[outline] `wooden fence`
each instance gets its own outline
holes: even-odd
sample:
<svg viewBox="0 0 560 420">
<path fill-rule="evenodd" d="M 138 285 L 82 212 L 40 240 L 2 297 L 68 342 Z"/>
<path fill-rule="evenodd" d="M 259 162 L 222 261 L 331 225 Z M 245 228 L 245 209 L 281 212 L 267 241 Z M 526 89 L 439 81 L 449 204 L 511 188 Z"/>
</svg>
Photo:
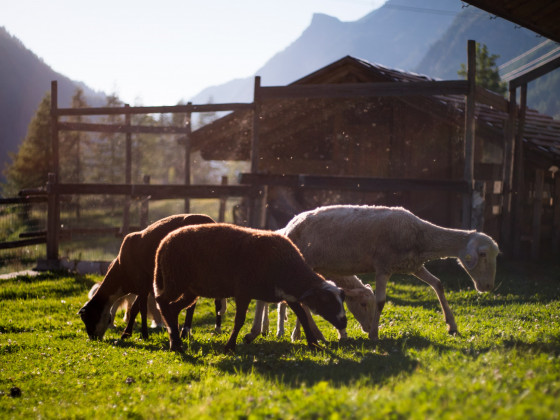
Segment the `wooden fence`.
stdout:
<svg viewBox="0 0 560 420">
<path fill-rule="evenodd" d="M 474 110 L 475 90 L 475 41 L 468 41 L 468 80 L 440 81 L 300 86 L 280 86 L 262 87 L 258 75 L 255 79 L 254 99 L 252 103 L 239 103 L 196 105 L 190 104 L 173 106 L 100 108 L 58 108 L 57 81 L 51 83 L 51 113 L 53 164 L 47 187 L 48 207 L 47 238 L 47 263 L 51 266 L 57 266 L 60 229 L 60 197 L 67 195 L 99 194 L 122 195 L 128 197 L 149 197 L 156 199 L 180 198 L 185 200 L 185 211 L 189 212 L 189 198 L 208 198 L 225 199 L 229 197 L 249 197 L 251 204 L 249 225 L 262 228 L 266 215 L 266 191 L 268 185 L 296 185 L 300 188 L 341 189 L 376 191 L 400 191 L 408 189 L 442 190 L 457 192 L 463 196 L 462 223 L 465 228 L 484 222 L 478 219 L 480 211 L 472 212 L 473 194 L 480 193 L 474 179 L 474 147 L 475 129 Z M 400 96 L 405 95 L 465 95 L 465 162 L 463 180 L 370 179 L 347 177 L 320 177 L 309 175 L 280 178 L 266 175 L 258 169 L 259 149 L 259 124 L 262 101 L 283 98 L 355 98 L 367 96 Z M 191 155 L 191 113 L 231 111 L 250 109 L 253 113 L 251 147 L 251 172 L 242 176 L 242 185 L 191 185 L 190 153 Z M 125 184 L 75 184 L 61 183 L 59 179 L 59 131 L 81 131 L 126 134 Z M 185 139 L 185 178 L 182 185 L 138 185 L 131 182 L 132 155 L 131 150 L 131 135 L 136 133 L 181 134 Z M 186 126 L 158 127 L 136 126 L 131 124 L 131 114 L 182 113 L 188 118 Z M 125 123 L 113 125 L 59 121 L 62 116 L 125 115 Z M 125 234 L 130 228 L 128 211 L 125 205 L 122 230 Z"/>
</svg>

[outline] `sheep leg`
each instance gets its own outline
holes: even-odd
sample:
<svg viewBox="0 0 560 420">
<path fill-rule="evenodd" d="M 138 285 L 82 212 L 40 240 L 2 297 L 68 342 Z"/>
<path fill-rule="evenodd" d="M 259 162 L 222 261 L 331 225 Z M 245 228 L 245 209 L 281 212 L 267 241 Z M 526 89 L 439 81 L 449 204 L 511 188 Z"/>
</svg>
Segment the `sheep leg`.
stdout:
<svg viewBox="0 0 560 420">
<path fill-rule="evenodd" d="M 321 332 L 318 328 L 312 317 L 311 313 L 308 307 L 302 304 L 303 309 L 305 313 L 312 334 L 318 342 L 320 340 L 326 342 L 326 340 Z M 300 321 L 299 317 L 298 317 L 291 337 L 293 342 L 301 338 L 301 331 L 299 327 L 303 325 Z"/>
<path fill-rule="evenodd" d="M 185 319 L 183 327 L 181 331 L 181 338 L 185 338 L 191 335 L 192 324 L 193 316 L 195 309 L 196 305 L 196 301 L 195 303 L 188 307 L 186 311 Z"/>
<path fill-rule="evenodd" d="M 247 345 L 254 340 L 257 336 L 261 334 L 262 330 L 263 314 L 267 303 L 257 299 L 255 307 L 255 314 L 253 324 L 250 332 L 244 336 L 244 341 Z"/>
<path fill-rule="evenodd" d="M 148 296 L 147 294 L 139 295 L 136 301 L 139 302 L 139 308 L 141 316 L 141 334 L 143 338 L 144 339 L 148 339 L 147 313 L 148 300 Z"/>
<path fill-rule="evenodd" d="M 221 327 L 223 318 L 227 310 L 227 300 L 228 299 L 225 298 L 221 299 L 216 299 L 215 301 L 216 319 L 215 331 L 218 335 L 222 333 L 222 331 Z"/>
<path fill-rule="evenodd" d="M 307 314 L 305 310 L 299 302 L 287 302 L 288 306 L 293 310 L 297 318 L 300 322 L 303 327 L 309 348 L 315 350 L 320 349 L 316 337 L 313 333 L 311 329 L 309 319 Z"/>
<path fill-rule="evenodd" d="M 225 348 L 225 353 L 232 352 L 235 350 L 237 337 L 245 321 L 246 315 L 247 310 L 251 299 L 237 297 L 236 300 L 236 312 L 234 320 L 234 327 L 230 337 L 227 342 Z"/>
<path fill-rule="evenodd" d="M 382 273 L 377 272 L 375 282 L 376 286 L 375 295 L 376 302 L 374 314 L 373 319 L 372 327 L 369 333 L 369 338 L 372 340 L 378 340 L 378 334 L 380 318 L 383 309 L 386 301 L 386 287 L 390 274 Z"/>
<path fill-rule="evenodd" d="M 287 304 L 284 302 L 279 302 L 277 308 L 277 338 L 281 338 L 284 334 L 285 330 L 285 325 L 284 327 L 285 322 L 287 319 Z"/>
<path fill-rule="evenodd" d="M 137 314 L 138 314 L 140 307 L 139 297 L 137 297 L 130 308 L 128 315 L 128 320 L 127 325 L 125 329 L 121 335 L 121 339 L 125 339 L 130 337 L 132 334 L 133 328 Z"/>
<path fill-rule="evenodd" d="M 455 335 L 458 331 L 454 316 L 450 308 L 444 293 L 443 285 L 439 279 L 428 271 L 425 267 L 423 267 L 415 273 L 414 272 L 414 276 L 431 286 L 436 293 L 440 303 L 442 309 L 449 334 Z"/>
<path fill-rule="evenodd" d="M 178 317 L 181 310 L 192 305 L 196 302 L 197 296 L 188 295 L 184 294 L 182 298 L 174 302 L 166 302 L 160 297 L 156 298 L 157 303 L 168 331 L 170 343 L 170 350 L 182 352 L 182 343 L 179 331 Z"/>
</svg>

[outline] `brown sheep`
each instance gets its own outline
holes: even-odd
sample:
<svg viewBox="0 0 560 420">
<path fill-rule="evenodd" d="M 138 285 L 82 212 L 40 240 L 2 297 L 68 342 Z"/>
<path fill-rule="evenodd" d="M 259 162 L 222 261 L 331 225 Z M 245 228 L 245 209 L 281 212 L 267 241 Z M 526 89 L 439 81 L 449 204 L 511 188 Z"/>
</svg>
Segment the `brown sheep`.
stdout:
<svg viewBox="0 0 560 420">
<path fill-rule="evenodd" d="M 122 335 L 123 339 L 131 335 L 136 316 L 140 310 L 142 321 L 141 331 L 143 338 L 148 338 L 147 317 L 147 310 L 148 296 L 152 291 L 155 255 L 159 243 L 168 233 L 178 228 L 195 224 L 215 223 L 213 219 L 208 216 L 199 214 L 181 214 L 167 217 L 152 224 L 142 231 L 131 233 L 125 236 L 118 255 L 112 262 L 105 277 L 94 296 L 80 309 L 79 314 L 85 325 L 89 337 L 93 339 L 101 339 L 112 321 L 110 310 L 117 299 L 127 294 L 131 293 L 138 296 L 131 309 L 127 326 Z"/>
<path fill-rule="evenodd" d="M 347 323 L 343 304 L 344 292 L 314 272 L 305 262 L 300 252 L 288 238 L 274 232 L 240 227 L 227 224 L 209 224 L 182 228 L 172 232 L 163 239 L 157 251 L 154 278 L 154 294 L 169 333 L 171 350 L 182 351 L 178 325 L 178 314 L 182 309 L 191 305 L 201 296 L 216 299 L 234 297 L 236 301 L 236 312 L 233 331 L 225 347 L 226 352 L 234 350 L 239 332 L 245 320 L 247 309 L 251 300 L 256 299 L 268 302 L 286 301 L 302 322 L 308 344 L 312 348 L 317 348 L 317 342 L 310 330 L 308 321 L 300 302 L 305 304 L 339 329 L 345 328 Z"/>
</svg>

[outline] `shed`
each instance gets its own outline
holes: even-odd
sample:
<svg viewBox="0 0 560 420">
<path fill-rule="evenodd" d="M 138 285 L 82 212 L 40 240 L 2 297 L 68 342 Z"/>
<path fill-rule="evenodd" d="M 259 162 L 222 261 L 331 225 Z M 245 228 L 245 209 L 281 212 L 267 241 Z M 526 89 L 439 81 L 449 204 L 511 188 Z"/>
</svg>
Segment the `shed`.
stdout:
<svg viewBox="0 0 560 420">
<path fill-rule="evenodd" d="M 350 99 L 308 99 L 304 97 L 265 101 L 260 104 L 258 173 L 287 176 L 303 174 L 426 180 L 460 180 L 463 174 L 464 150 L 465 96 L 444 94 L 431 96 L 412 95 Z M 451 191 L 408 190 L 372 193 L 348 192 L 303 192 L 295 188 L 286 197 L 286 190 L 271 191 L 269 205 L 273 214 L 276 208 L 283 208 L 285 215 L 278 214 L 272 227 L 280 226 L 295 213 L 319 205 L 337 202 L 400 205 L 435 223 L 451 227 L 459 227 L 461 222 L 461 198 L 459 193 Z M 501 95 L 478 88 L 476 95 L 484 101 L 477 102 L 475 109 L 476 130 L 474 178 L 485 182 L 486 192 L 485 231 L 498 239 L 501 207 L 500 195 L 503 177 L 504 146 L 507 139 L 505 129 L 508 119 L 508 103 Z M 191 133 L 193 148 L 200 149 L 204 160 L 250 160 L 253 121 L 252 111 L 236 111 Z M 392 69 L 347 56 L 294 82 L 290 86 L 324 85 L 326 90 L 334 84 L 387 83 L 402 83 L 435 80 L 423 75 Z M 528 109 L 524 130 L 524 141 L 530 163 L 546 170 L 560 163 L 560 122 Z"/>
</svg>

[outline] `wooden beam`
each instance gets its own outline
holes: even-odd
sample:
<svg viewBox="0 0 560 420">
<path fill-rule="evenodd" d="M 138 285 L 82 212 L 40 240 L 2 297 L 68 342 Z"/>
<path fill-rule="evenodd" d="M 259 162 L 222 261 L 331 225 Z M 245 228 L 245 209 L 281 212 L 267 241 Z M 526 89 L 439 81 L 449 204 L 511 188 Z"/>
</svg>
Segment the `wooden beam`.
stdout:
<svg viewBox="0 0 560 420">
<path fill-rule="evenodd" d="M 546 60 L 536 68 L 528 71 L 518 76 L 510 81 L 510 85 L 517 87 L 527 84 L 532 81 L 547 74 L 552 71 L 560 67 L 560 56 L 557 55 Z"/>
<path fill-rule="evenodd" d="M 258 196 L 258 188 L 247 185 L 164 185 L 139 184 L 59 184 L 51 186 L 50 191 L 60 195 L 95 195 L 99 194 L 108 195 L 129 195 L 132 197 L 143 197 L 150 196 L 150 200 L 163 199 L 184 199 L 185 197 L 202 199 L 207 198 L 240 197 L 254 197 Z"/>
<path fill-rule="evenodd" d="M 191 167 L 190 160 L 191 156 L 192 120 L 192 116 L 191 112 L 187 112 L 185 118 L 185 128 L 184 147 L 184 185 L 191 185 Z M 184 213 L 190 213 L 190 202 L 189 198 L 185 198 L 184 203 Z"/>
<path fill-rule="evenodd" d="M 241 184 L 250 184 L 256 186 L 264 185 L 273 186 L 284 186 L 294 188 L 299 188 L 341 190 L 347 190 L 369 192 L 419 191 L 447 191 L 461 193 L 465 193 L 470 190 L 468 184 L 463 180 L 441 180 L 419 179 L 380 178 L 366 177 L 329 176 L 309 175 L 285 175 L 242 173 L 240 179 Z"/>
<path fill-rule="evenodd" d="M 349 98 L 366 97 L 389 96 L 412 96 L 416 95 L 420 96 L 431 95 L 463 95 L 468 93 L 468 82 L 461 80 L 451 81 L 429 81 L 396 83 L 392 82 L 374 83 L 358 83 L 336 84 L 310 85 L 268 86 L 260 88 L 260 96 L 262 100 L 277 99 L 290 99 L 303 98 L 307 99 L 324 98 Z"/>
<path fill-rule="evenodd" d="M 167 106 L 137 107 L 131 107 L 127 108 L 115 107 L 81 108 L 59 108 L 55 111 L 57 116 L 95 115 L 115 115 L 138 114 L 161 114 L 176 113 L 199 112 L 213 112 L 232 111 L 248 109 L 253 109 L 253 103 L 225 103 L 223 104 L 205 104 L 197 105 L 189 104 L 185 105 Z"/>
<path fill-rule="evenodd" d="M 177 127 L 169 126 L 165 127 L 151 126 L 133 126 L 125 124 L 102 124 L 88 123 L 66 122 L 60 122 L 58 125 L 58 129 L 62 131 L 79 131 L 92 132 L 115 133 L 140 134 L 142 133 L 147 134 L 186 134 L 186 127 Z M 129 113 L 124 115 L 129 116 Z"/>
</svg>

